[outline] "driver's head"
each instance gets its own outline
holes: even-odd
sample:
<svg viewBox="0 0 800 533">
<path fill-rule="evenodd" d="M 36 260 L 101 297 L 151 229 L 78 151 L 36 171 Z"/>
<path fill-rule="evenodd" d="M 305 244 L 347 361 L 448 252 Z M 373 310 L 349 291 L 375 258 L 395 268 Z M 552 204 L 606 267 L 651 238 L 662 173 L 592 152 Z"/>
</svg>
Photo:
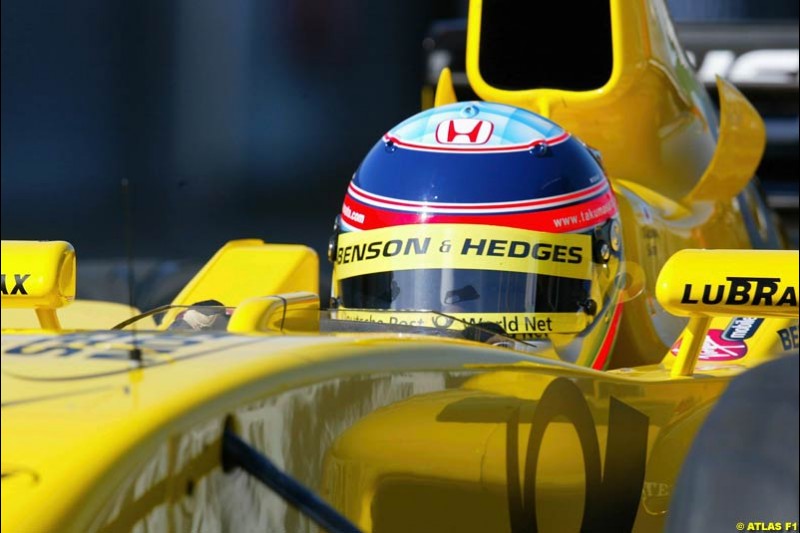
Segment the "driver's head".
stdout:
<svg viewBox="0 0 800 533">
<path fill-rule="evenodd" d="M 333 263 L 332 304 L 340 318 L 361 320 L 380 313 L 385 321 L 434 327 L 465 328 L 462 322 L 446 320 L 433 310 L 473 324 L 494 323 L 516 339 L 548 339 L 564 359 L 598 367 L 612 345 L 619 316 L 617 282 L 621 267 L 622 246 L 615 198 L 603 169 L 587 147 L 551 121 L 523 109 L 483 102 L 466 102 L 431 109 L 407 119 L 384 136 L 367 155 L 351 180 L 331 241 L 330 256 Z"/>
</svg>

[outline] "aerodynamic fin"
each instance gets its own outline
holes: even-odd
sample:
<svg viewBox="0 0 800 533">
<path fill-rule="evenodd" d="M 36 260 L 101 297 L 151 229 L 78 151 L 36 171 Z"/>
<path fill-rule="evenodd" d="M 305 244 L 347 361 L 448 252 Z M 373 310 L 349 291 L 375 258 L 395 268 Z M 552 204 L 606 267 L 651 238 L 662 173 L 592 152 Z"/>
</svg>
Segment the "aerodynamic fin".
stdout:
<svg viewBox="0 0 800 533">
<path fill-rule="evenodd" d="M 697 184 L 684 200 L 685 203 L 696 201 L 730 198 L 740 193 L 753 176 L 764 152 L 766 144 L 766 130 L 763 120 L 748 100 L 730 83 L 718 77 L 717 84 L 720 102 L 720 112 L 721 120 L 718 141 L 714 155 L 707 169 Z"/>
<path fill-rule="evenodd" d="M 451 70 L 446 66 L 441 72 L 437 84 L 434 102 L 434 107 L 437 107 L 457 102 L 457 100 L 453 84 Z"/>
</svg>

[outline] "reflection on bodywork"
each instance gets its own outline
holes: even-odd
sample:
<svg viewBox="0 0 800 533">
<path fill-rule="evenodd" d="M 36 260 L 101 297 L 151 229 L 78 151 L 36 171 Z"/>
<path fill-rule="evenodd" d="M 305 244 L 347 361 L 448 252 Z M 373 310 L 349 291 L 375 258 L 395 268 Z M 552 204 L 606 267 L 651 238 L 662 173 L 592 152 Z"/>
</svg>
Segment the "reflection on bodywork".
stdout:
<svg viewBox="0 0 800 533">
<path fill-rule="evenodd" d="M 111 496 L 95 520 L 93 530 L 114 531 L 122 524 L 135 522 L 142 531 L 316 531 L 314 524 L 279 497 L 242 471 L 224 474 L 219 463 L 224 416 L 196 426 L 161 443 L 149 460 L 133 471 Z M 370 412 L 407 398 L 460 385 L 472 372 L 419 372 L 394 375 L 354 376 L 324 382 L 249 403 L 232 414 L 240 435 L 293 478 L 320 494 L 324 457 L 333 440 Z M 175 502 L 171 505 L 159 504 L 167 499 Z"/>
</svg>

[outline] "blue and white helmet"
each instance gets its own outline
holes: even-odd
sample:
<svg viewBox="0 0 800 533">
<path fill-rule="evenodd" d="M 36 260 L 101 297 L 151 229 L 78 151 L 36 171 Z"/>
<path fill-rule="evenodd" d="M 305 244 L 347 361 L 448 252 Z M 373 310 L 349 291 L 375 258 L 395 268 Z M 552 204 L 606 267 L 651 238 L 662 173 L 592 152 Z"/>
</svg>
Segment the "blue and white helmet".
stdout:
<svg viewBox="0 0 800 533">
<path fill-rule="evenodd" d="M 581 142 L 553 122 L 526 110 L 487 102 L 463 102 L 431 109 L 409 118 L 390 130 L 368 153 L 349 184 L 330 249 L 334 268 L 332 296 L 339 309 L 434 312 L 447 314 L 470 323 L 493 322 L 519 338 L 548 338 L 584 336 L 608 314 L 614 321 L 610 335 L 599 335 L 592 345 L 608 354 L 620 312 L 612 290 L 621 264 L 622 247 L 615 196 L 596 156 Z"/>
</svg>

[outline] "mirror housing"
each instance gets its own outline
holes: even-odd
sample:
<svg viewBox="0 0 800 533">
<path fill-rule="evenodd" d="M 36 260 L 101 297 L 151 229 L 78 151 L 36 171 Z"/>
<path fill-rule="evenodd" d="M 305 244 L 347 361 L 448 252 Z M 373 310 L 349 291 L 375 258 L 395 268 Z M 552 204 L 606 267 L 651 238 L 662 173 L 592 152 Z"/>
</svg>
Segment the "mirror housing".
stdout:
<svg viewBox="0 0 800 533">
<path fill-rule="evenodd" d="M 2 308 L 26 308 L 35 310 L 43 329 L 61 329 L 55 310 L 72 302 L 76 293 L 76 256 L 72 245 L 64 241 L 1 241 L 0 258 L 2 273 Z"/>
<path fill-rule="evenodd" d="M 704 250 L 688 249 L 677 252 L 666 262 L 659 275 L 656 287 L 656 296 L 659 303 L 670 313 L 679 316 L 689 317 L 689 322 L 683 332 L 681 344 L 671 371 L 672 377 L 689 376 L 693 373 L 713 318 L 745 316 L 783 318 L 796 318 L 798 314 L 799 258 L 798 251 L 770 250 Z"/>
</svg>

